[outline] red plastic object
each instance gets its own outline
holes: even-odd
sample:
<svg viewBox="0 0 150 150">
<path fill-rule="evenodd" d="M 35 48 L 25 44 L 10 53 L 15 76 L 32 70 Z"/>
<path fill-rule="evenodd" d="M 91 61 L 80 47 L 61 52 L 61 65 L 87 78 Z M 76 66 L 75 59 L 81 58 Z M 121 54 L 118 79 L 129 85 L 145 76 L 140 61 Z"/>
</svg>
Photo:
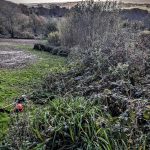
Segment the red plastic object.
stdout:
<svg viewBox="0 0 150 150">
<path fill-rule="evenodd" d="M 19 110 L 17 111 L 21 112 L 23 111 L 23 105 L 19 103 L 20 104 L 16 104 L 15 110 Z"/>
</svg>

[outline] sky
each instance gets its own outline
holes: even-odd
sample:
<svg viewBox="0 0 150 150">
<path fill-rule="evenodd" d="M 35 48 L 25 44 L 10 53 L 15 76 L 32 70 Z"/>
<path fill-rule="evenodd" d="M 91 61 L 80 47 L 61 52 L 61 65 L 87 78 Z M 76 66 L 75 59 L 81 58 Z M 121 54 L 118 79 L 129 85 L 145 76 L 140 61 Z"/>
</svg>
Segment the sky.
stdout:
<svg viewBox="0 0 150 150">
<path fill-rule="evenodd" d="M 9 1 L 17 3 L 45 3 L 58 2 L 69 2 L 80 1 L 82 0 L 6 0 Z"/>
</svg>

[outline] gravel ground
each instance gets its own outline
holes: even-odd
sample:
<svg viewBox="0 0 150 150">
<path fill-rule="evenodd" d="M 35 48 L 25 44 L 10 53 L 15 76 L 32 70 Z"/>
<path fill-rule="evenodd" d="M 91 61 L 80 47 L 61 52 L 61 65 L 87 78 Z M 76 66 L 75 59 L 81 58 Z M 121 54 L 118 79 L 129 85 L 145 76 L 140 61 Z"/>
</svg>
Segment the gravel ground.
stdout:
<svg viewBox="0 0 150 150">
<path fill-rule="evenodd" d="M 40 41 L 36 40 L 26 40 L 18 39 L 20 40 L 16 39 L 0 39 L 0 68 L 22 68 L 26 66 L 31 63 L 35 62 L 36 58 L 36 56 L 17 47 L 20 46 L 31 46 L 31 47 L 36 43 Z"/>
</svg>

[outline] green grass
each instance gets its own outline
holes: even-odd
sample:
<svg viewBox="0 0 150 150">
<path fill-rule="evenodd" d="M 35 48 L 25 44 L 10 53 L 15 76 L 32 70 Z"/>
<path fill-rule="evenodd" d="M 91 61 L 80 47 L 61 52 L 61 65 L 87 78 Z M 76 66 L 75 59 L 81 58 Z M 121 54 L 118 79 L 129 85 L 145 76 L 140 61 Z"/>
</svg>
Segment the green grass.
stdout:
<svg viewBox="0 0 150 150">
<path fill-rule="evenodd" d="M 127 123 L 123 123 L 121 118 L 112 118 L 108 112 L 104 110 L 102 105 L 97 101 L 88 100 L 82 97 L 72 97 L 64 98 L 60 97 L 55 99 L 51 101 L 47 104 L 42 106 L 40 105 L 32 110 L 31 112 L 30 105 L 25 106 L 27 111 L 28 107 L 30 110 L 19 114 L 19 119 L 13 118 L 14 122 L 17 122 L 17 126 L 19 123 L 20 129 L 13 123 L 11 130 L 8 134 L 6 141 L 8 141 L 6 145 L 12 146 L 12 149 L 17 149 L 16 145 L 22 150 L 29 150 L 30 145 L 33 145 L 36 141 L 38 144 L 32 147 L 32 150 L 41 150 L 48 149 L 52 150 L 59 149 L 65 150 L 66 149 L 71 150 L 75 149 L 94 150 L 128 150 L 132 149 L 137 150 L 146 150 L 147 139 L 146 135 L 142 134 L 138 136 L 138 141 L 135 145 L 129 141 L 133 140 L 137 140 L 135 137 L 130 138 L 131 132 L 125 132 L 119 128 L 121 128 L 130 130 L 130 126 L 127 126 Z M 13 136 L 18 137 L 22 141 L 14 141 Z"/>
<path fill-rule="evenodd" d="M 22 69 L 0 69 L 0 108 L 2 108 L 14 102 L 15 97 L 18 97 L 24 94 L 28 94 L 35 90 L 35 88 L 41 85 L 42 79 L 45 76 L 50 72 L 62 72 L 66 70 L 66 66 L 65 64 L 66 60 L 64 58 L 52 55 L 46 52 L 42 52 L 33 50 L 32 48 L 23 46 L 20 46 L 18 47 L 33 54 L 37 56 L 37 60 L 35 63 L 31 64 L 26 67 Z M 9 117 L 5 114 L 0 113 L 0 139 L 6 131 L 7 127 L 7 122 L 8 124 Z"/>
<path fill-rule="evenodd" d="M 32 113 L 28 111 L 23 113 L 27 113 L 28 115 L 22 113 L 18 116 L 21 118 L 18 122 L 20 121 L 24 124 L 21 120 L 25 122 L 30 122 L 30 127 L 25 127 L 21 130 L 25 130 L 30 133 L 34 136 L 34 140 L 29 143 L 32 144 L 35 140 L 38 141 L 38 145 L 32 149 L 45 149 L 45 144 L 47 140 L 49 142 L 47 149 L 58 149 L 63 147 L 63 149 L 81 149 L 81 148 L 89 150 L 94 149 L 98 149 L 102 150 L 104 148 L 107 150 L 112 150 L 110 142 L 111 138 L 107 136 L 109 132 L 107 128 L 100 127 L 102 123 L 107 121 L 107 118 L 105 119 L 101 109 L 100 105 L 95 105 L 94 101 L 89 101 L 82 98 L 67 98 L 63 99 L 59 98 L 49 102 L 49 105 L 44 106 L 40 110 L 40 107 L 34 109 Z M 28 149 L 28 145 L 23 141 L 19 144 L 20 149 Z M 12 129 L 12 135 L 17 137 L 21 136 L 14 130 L 19 130 L 17 126 Z M 12 142 L 10 137 L 8 137 L 13 145 L 16 145 L 14 140 Z M 23 138 L 28 139 L 27 134 L 25 134 Z M 43 131 L 42 127 L 47 129 Z M 22 117 L 26 115 L 28 117 Z M 46 134 L 44 133 L 46 130 Z M 47 131 L 48 128 L 48 133 Z"/>
</svg>

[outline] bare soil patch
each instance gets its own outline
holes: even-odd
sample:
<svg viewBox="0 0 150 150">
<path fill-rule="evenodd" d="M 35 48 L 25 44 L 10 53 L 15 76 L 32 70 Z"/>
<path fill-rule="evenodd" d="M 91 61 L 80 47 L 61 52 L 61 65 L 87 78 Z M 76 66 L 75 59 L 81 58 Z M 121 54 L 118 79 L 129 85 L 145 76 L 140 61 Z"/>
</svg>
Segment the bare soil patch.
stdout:
<svg viewBox="0 0 150 150">
<path fill-rule="evenodd" d="M 20 46 L 33 46 L 34 43 L 39 42 L 36 40 L 26 40 L 18 39 L 20 40 L 8 39 L 0 39 L 0 68 L 22 68 L 34 62 L 35 62 L 36 58 L 36 56 L 28 52 L 26 52 L 22 49 L 17 47 Z"/>
</svg>

